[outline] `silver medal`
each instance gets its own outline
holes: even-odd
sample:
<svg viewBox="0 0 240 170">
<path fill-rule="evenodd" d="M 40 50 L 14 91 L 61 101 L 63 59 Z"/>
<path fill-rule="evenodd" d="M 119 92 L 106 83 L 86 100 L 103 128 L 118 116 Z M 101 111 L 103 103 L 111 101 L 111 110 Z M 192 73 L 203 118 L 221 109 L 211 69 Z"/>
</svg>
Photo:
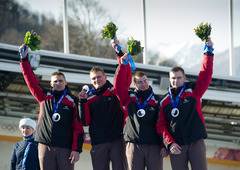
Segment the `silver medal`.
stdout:
<svg viewBox="0 0 240 170">
<path fill-rule="evenodd" d="M 179 110 L 177 108 L 173 108 L 171 112 L 171 114 L 173 117 L 177 117 L 179 114 Z"/>
<path fill-rule="evenodd" d="M 145 112 L 146 113 L 144 109 L 139 109 L 137 112 L 137 116 L 140 117 L 141 117 L 145 116 Z"/>
<path fill-rule="evenodd" d="M 54 122 L 58 122 L 59 121 L 61 117 L 59 113 L 55 113 L 52 115 L 52 119 Z"/>
</svg>

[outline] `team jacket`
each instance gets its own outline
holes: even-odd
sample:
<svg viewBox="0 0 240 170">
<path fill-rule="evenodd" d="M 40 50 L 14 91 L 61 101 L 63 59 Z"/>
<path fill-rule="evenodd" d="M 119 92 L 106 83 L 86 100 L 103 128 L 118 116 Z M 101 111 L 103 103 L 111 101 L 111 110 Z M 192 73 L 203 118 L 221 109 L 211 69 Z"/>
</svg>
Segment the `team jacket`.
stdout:
<svg viewBox="0 0 240 170">
<path fill-rule="evenodd" d="M 123 105 L 127 108 L 127 113 L 128 113 L 126 121 L 124 128 L 124 140 L 128 142 L 139 144 L 160 144 L 161 142 L 156 130 L 155 126 L 158 119 L 159 107 L 159 98 L 157 95 L 153 95 L 149 101 L 144 109 L 146 114 L 142 117 L 137 116 L 137 111 L 139 110 L 134 92 L 128 92 L 129 87 L 131 83 L 131 74 L 132 74 L 130 66 L 126 65 L 120 64 L 118 70 L 116 71 L 116 75 L 114 85 L 115 89 L 118 96 Z M 149 89 L 145 91 L 135 91 L 140 101 L 141 105 L 149 96 L 152 92 L 152 88 L 150 86 Z"/>
<path fill-rule="evenodd" d="M 10 168 L 10 170 L 21 170 L 23 169 L 22 166 L 25 150 L 28 145 L 29 142 L 32 142 L 32 146 L 31 144 L 27 157 L 26 162 L 26 169 L 33 170 L 40 170 L 39 164 L 38 153 L 38 143 L 33 141 L 34 140 L 29 141 L 23 140 L 14 144 L 14 146 L 12 152 Z"/>
<path fill-rule="evenodd" d="M 66 95 L 62 101 L 59 107 L 58 112 L 62 118 L 57 122 L 52 121 L 53 109 L 53 98 L 52 91 L 44 89 L 40 84 L 36 77 L 32 71 L 29 63 L 26 58 L 19 62 L 21 66 L 24 78 L 32 94 L 40 104 L 40 108 L 36 133 L 35 140 L 40 143 L 51 146 L 59 147 L 64 148 L 68 148 L 80 152 L 82 151 L 83 137 L 84 132 L 83 127 L 79 119 L 77 107 L 77 98 L 73 95 L 71 93 L 68 87 L 66 86 L 67 90 L 68 90 Z M 56 97 L 62 94 L 55 94 Z M 56 98 L 56 102 L 58 101 Z"/>
<path fill-rule="evenodd" d="M 176 118 L 171 115 L 171 111 L 173 108 L 171 104 L 168 92 L 161 101 L 160 104 L 160 108 L 159 119 L 157 125 L 157 131 L 160 136 L 164 139 L 164 144 L 168 149 L 171 143 L 176 143 L 181 146 L 182 145 L 191 144 L 189 143 L 208 137 L 205 128 L 205 123 L 201 107 L 201 98 L 207 89 L 210 83 L 212 78 L 213 68 L 213 57 L 214 57 L 212 53 L 208 53 L 208 55 L 204 54 L 202 66 L 196 82 L 192 83 L 190 82 L 186 83 L 186 87 L 180 98 L 178 105 L 179 114 Z M 182 88 L 180 87 L 176 89 L 171 89 L 173 97 L 175 98 Z"/>
<path fill-rule="evenodd" d="M 80 99 L 79 107 L 81 120 L 84 126 L 89 126 L 89 132 L 91 139 L 91 145 L 95 145 L 115 140 L 122 137 L 123 128 L 124 120 L 124 109 L 121 104 L 117 97 L 114 89 L 112 84 L 108 80 L 105 85 L 100 89 L 96 91 L 87 99 Z"/>
</svg>

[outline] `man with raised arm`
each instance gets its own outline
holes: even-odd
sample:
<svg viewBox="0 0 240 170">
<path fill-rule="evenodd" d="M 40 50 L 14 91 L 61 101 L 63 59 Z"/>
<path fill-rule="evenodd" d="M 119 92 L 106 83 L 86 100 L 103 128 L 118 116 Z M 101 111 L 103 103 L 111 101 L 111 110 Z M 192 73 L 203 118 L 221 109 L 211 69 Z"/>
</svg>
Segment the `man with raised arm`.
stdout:
<svg viewBox="0 0 240 170">
<path fill-rule="evenodd" d="M 212 53 L 213 49 L 213 43 L 209 37 L 206 43 L 207 49 L 203 55 L 203 61 L 201 69 L 196 82 L 185 82 L 186 78 L 184 71 L 181 67 L 173 67 L 169 73 L 169 78 L 170 82 L 169 91 L 163 98 L 160 103 L 160 108 L 159 119 L 157 125 L 157 130 L 158 134 L 162 137 L 165 145 L 171 152 L 170 156 L 171 164 L 173 170 L 185 170 L 189 169 L 188 166 L 189 161 L 192 169 L 197 170 L 207 170 L 206 151 L 204 140 L 207 136 L 204 119 L 201 106 L 201 99 L 205 92 L 209 86 L 212 78 L 213 68 L 213 62 L 214 54 Z"/>
<path fill-rule="evenodd" d="M 122 103 L 126 108 L 128 113 L 126 121 L 124 128 L 124 139 L 126 143 L 126 153 L 129 169 L 130 170 L 145 170 L 146 167 L 149 170 L 163 170 L 163 157 L 167 156 L 167 151 L 162 144 L 161 140 L 158 135 L 156 129 L 156 124 L 158 119 L 159 107 L 159 97 L 154 93 L 152 88 L 149 84 L 148 77 L 144 72 L 138 71 L 132 76 L 133 82 L 134 87 L 135 87 L 134 91 L 129 91 L 130 85 L 132 81 L 131 78 L 132 72 L 129 64 L 125 65 L 123 60 L 127 60 L 127 54 L 123 54 L 123 52 L 116 50 L 119 60 L 120 64 L 116 72 L 116 75 L 114 85 L 118 97 Z M 114 49 L 116 44 L 119 45 L 119 41 L 115 38 L 115 43 L 112 44 Z"/>
<path fill-rule="evenodd" d="M 79 102 L 81 116 L 81 120 L 84 126 L 89 126 L 89 132 L 91 139 L 91 146 L 92 144 L 91 154 L 93 170 L 110 170 L 110 161 L 112 165 L 112 170 L 127 170 L 127 164 L 125 154 L 125 146 L 123 138 L 123 128 L 125 116 L 125 111 L 117 96 L 112 84 L 107 80 L 107 76 L 102 68 L 98 67 L 93 67 L 90 71 L 90 80 L 93 86 L 93 89 L 84 89 L 79 93 L 80 103 Z"/>
<path fill-rule="evenodd" d="M 79 160 L 79 155 L 82 151 L 83 137 L 84 131 L 78 113 L 77 106 L 78 102 L 78 98 L 72 94 L 70 90 L 67 85 L 67 82 L 63 73 L 57 72 L 52 73 L 50 82 L 51 88 L 50 90 L 43 88 L 32 71 L 31 67 L 28 60 L 28 46 L 23 57 L 20 52 L 20 63 L 25 81 L 29 88 L 32 94 L 40 104 L 40 108 L 37 127 L 35 140 L 39 142 L 38 149 L 40 168 L 43 170 L 56 170 L 60 169 L 73 170 L 74 168 L 74 163 Z M 19 48 L 19 52 L 24 48 L 24 44 Z"/>
</svg>

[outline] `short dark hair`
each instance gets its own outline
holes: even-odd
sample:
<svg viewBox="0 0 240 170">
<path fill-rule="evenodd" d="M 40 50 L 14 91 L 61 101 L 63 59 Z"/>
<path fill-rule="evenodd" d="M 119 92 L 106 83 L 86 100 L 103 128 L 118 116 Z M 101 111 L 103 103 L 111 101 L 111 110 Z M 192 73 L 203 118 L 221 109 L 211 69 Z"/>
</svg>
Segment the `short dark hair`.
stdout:
<svg viewBox="0 0 240 170">
<path fill-rule="evenodd" d="M 141 71 L 137 71 L 137 72 L 133 74 L 132 78 L 134 83 L 136 83 L 136 77 L 141 77 L 146 76 L 148 78 L 146 74 L 145 73 Z"/>
<path fill-rule="evenodd" d="M 63 76 L 64 80 L 66 80 L 65 76 L 62 72 L 58 71 L 57 72 L 53 72 L 51 75 L 51 77 L 56 76 Z"/>
<path fill-rule="evenodd" d="M 183 68 L 178 66 L 174 67 L 170 70 L 169 74 L 171 72 L 178 72 L 179 71 L 183 73 L 184 76 L 185 74 L 185 72 Z"/>
<path fill-rule="evenodd" d="M 90 71 L 91 74 L 92 72 L 95 73 L 99 71 L 102 72 L 103 75 L 105 75 L 104 69 L 101 68 L 96 66 L 97 67 L 92 67 L 92 69 Z"/>
</svg>

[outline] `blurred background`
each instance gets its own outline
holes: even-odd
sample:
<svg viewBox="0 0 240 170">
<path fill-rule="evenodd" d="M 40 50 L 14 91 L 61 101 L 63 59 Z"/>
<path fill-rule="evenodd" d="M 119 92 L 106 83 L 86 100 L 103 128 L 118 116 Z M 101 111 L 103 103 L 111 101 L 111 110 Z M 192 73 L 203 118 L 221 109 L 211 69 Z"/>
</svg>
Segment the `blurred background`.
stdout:
<svg viewBox="0 0 240 170">
<path fill-rule="evenodd" d="M 99 66 L 104 68 L 110 82 L 113 82 L 117 63 L 115 53 L 111 46 L 110 39 L 101 40 L 101 28 L 111 21 L 118 26 L 117 36 L 120 41 L 124 52 L 127 52 L 127 40 L 132 37 L 136 40 L 140 40 L 144 49 L 143 53 L 133 58 L 138 70 L 146 72 L 154 92 L 161 97 L 166 93 L 166 89 L 169 84 L 168 72 L 172 66 L 181 66 L 185 69 L 188 80 L 195 81 L 201 66 L 204 43 L 195 34 L 194 29 L 202 22 L 211 24 L 212 28 L 211 38 L 214 44 L 214 70 L 212 82 L 202 99 L 202 105 L 208 136 L 206 140 L 208 166 L 209 170 L 239 170 L 240 164 L 240 91 L 239 68 L 240 60 L 240 0 L 170 0 L 120 0 L 27 0 L 0 0 L 0 150 L 0 170 L 9 169 L 10 159 L 13 143 L 22 140 L 18 125 L 20 118 L 25 117 L 38 118 L 39 105 L 30 92 L 24 81 L 19 64 L 18 47 L 24 42 L 25 32 L 33 30 L 42 37 L 41 50 L 29 53 L 29 60 L 36 76 L 45 88 L 49 88 L 50 74 L 55 71 L 63 71 L 73 94 L 77 95 L 85 84 L 90 85 L 89 72 L 92 66 Z M 84 127 L 85 133 L 83 151 L 75 169 L 92 170 L 91 161 L 89 152 L 91 148 L 88 127 Z M 164 158 L 164 170 L 170 169 L 170 158 Z"/>
<path fill-rule="evenodd" d="M 69 42 L 69 53 L 74 54 L 78 54 L 103 58 L 115 58 L 112 48 L 109 48 L 110 40 L 101 40 L 101 29 L 110 21 L 114 22 L 118 27 L 117 36 L 120 40 L 121 44 L 126 53 L 126 42 L 129 37 L 142 41 L 142 45 L 146 47 L 147 63 L 152 65 L 171 66 L 179 65 L 194 72 L 198 72 L 202 59 L 201 55 L 203 50 L 204 44 L 195 34 L 194 29 L 202 22 L 212 24 L 212 33 L 211 35 L 215 50 L 214 52 L 217 57 L 214 64 L 214 75 L 218 75 L 229 76 L 227 75 L 239 76 L 240 67 L 238 67 L 240 60 L 240 24 L 239 20 L 240 14 L 240 1 L 236 0 L 200 0 L 181 0 L 183 1 L 173 0 L 170 1 L 162 0 L 157 1 L 153 0 L 124 0 L 120 1 L 112 0 L 66 0 Z M 37 32 L 42 38 L 41 49 L 62 52 L 64 51 L 63 41 L 63 0 L 33 0 L 29 1 L 25 0 L 1 0 L 0 10 L 1 14 L 0 19 L 1 26 L 0 31 L 0 42 L 17 45 L 22 43 L 26 31 L 33 30 Z M 142 54 L 133 57 L 134 61 L 139 63 L 143 62 Z M 229 57 L 232 57 L 233 62 L 233 71 L 229 73 Z M 145 9 L 145 13 L 143 15 L 143 9 Z"/>
</svg>

